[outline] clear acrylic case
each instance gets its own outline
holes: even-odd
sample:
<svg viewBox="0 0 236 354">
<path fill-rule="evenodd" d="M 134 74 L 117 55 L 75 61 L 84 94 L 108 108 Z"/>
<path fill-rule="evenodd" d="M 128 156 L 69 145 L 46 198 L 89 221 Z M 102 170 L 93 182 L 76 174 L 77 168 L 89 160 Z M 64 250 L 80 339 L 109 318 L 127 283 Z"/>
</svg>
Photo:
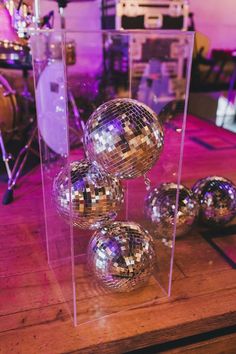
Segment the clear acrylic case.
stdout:
<svg viewBox="0 0 236 354">
<path fill-rule="evenodd" d="M 31 47 L 33 60 L 42 175 L 48 261 L 55 273 L 66 302 L 76 325 L 81 323 L 139 306 L 165 300 L 170 296 L 176 231 L 178 236 L 178 200 L 181 190 L 180 186 L 193 40 L 193 33 L 178 31 L 108 31 L 86 32 L 48 31 L 34 31 L 31 36 Z M 163 197 L 166 203 L 163 207 Z"/>
</svg>

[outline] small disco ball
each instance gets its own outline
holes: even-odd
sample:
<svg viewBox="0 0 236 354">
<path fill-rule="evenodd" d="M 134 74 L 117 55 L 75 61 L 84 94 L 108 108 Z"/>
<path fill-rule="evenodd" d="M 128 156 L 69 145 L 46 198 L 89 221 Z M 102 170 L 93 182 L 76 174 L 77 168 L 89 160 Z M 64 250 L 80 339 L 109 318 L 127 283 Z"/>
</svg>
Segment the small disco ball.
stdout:
<svg viewBox="0 0 236 354">
<path fill-rule="evenodd" d="M 136 223 L 130 222 L 114 222 L 114 223 L 104 227 L 100 230 L 96 231 L 92 237 L 88 246 L 88 263 L 90 268 L 95 276 L 101 283 L 105 287 L 115 292 L 129 292 L 140 287 L 146 283 L 153 271 L 155 260 L 154 242 L 149 233 Z"/>
<path fill-rule="evenodd" d="M 165 239 L 172 239 L 174 231 L 174 227 L 176 204 L 177 188 L 177 184 L 173 183 L 163 183 L 158 187 L 150 191 L 145 201 L 145 213 L 148 219 L 150 219 L 155 225 L 156 236 Z M 176 238 L 185 235 L 191 228 L 192 224 L 193 224 L 198 213 L 198 205 L 193 196 L 191 190 L 180 184 L 179 189 L 179 198 L 176 231 Z"/>
<path fill-rule="evenodd" d="M 124 198 L 124 195 L 121 183 L 118 179 L 102 172 L 93 164 L 86 160 L 72 162 L 70 165 L 71 183 L 71 197 L 69 191 L 69 186 L 70 182 L 68 176 L 68 169 L 66 168 L 62 169 L 55 179 L 53 185 L 53 196 L 58 212 L 70 222 L 70 210 L 71 212 L 71 218 L 73 225 L 83 229 L 96 229 L 104 225 L 115 218 Z M 71 211 L 70 208 L 70 198 L 71 200 Z"/>
<path fill-rule="evenodd" d="M 236 188 L 234 184 L 229 180 L 225 178 L 217 176 L 210 176 L 205 178 L 204 178 L 197 181 L 192 188 L 194 194 L 196 199 L 199 203 L 200 209 L 199 217 L 202 222 L 211 226 L 216 226 L 223 225 L 227 223 L 235 217 L 236 213 Z"/>
<path fill-rule="evenodd" d="M 162 128 L 154 111 L 144 104 L 132 99 L 124 98 L 110 100 L 98 107 L 88 120 L 86 125 L 84 139 L 88 158 L 92 161 L 96 161 L 97 164 L 108 173 L 122 179 L 134 178 L 142 175 L 152 168 L 152 167 L 158 159 L 162 150 L 163 146 L 164 137 Z"/>
</svg>

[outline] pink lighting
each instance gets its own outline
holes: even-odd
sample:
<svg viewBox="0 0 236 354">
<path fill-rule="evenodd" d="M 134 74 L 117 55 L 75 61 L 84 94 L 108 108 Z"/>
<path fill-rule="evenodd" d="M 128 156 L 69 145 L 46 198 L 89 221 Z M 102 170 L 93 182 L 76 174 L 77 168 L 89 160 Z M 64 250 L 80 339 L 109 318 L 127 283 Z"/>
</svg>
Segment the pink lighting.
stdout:
<svg viewBox="0 0 236 354">
<path fill-rule="evenodd" d="M 190 9 L 194 14 L 194 18 L 196 30 L 202 33 L 209 38 L 210 42 L 210 49 L 216 48 L 221 49 L 235 49 L 236 47 L 235 33 L 236 27 L 235 4 L 235 0 L 227 0 L 223 1 L 209 0 L 204 2 L 197 0 L 190 0 Z"/>
</svg>

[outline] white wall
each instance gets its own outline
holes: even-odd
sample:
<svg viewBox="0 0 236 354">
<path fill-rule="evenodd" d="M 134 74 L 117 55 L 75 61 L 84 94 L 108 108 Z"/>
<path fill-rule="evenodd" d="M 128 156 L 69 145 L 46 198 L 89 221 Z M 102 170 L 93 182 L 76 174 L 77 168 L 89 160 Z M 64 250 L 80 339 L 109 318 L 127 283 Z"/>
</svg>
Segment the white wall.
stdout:
<svg viewBox="0 0 236 354">
<path fill-rule="evenodd" d="M 199 31 L 206 35 L 211 40 L 211 48 L 227 48 L 231 49 L 236 48 L 236 0 L 190 0 L 190 10 L 194 13 L 194 17 L 197 31 Z M 67 28 L 77 30 L 96 29 L 100 29 L 100 0 L 88 1 L 80 1 L 69 3 L 65 11 L 65 14 L 67 22 Z M 41 4 L 42 14 L 45 14 L 54 8 L 56 16 L 56 26 L 59 26 L 58 11 L 56 1 L 41 0 Z"/>
<path fill-rule="evenodd" d="M 65 10 L 66 28 L 69 30 L 95 30 L 100 28 L 100 0 L 86 1 L 80 1 L 74 2 L 69 2 Z M 54 10 L 55 20 L 55 27 L 59 28 L 60 24 L 58 11 L 58 7 L 56 1 L 41 0 L 40 2 L 41 14 L 44 15 L 48 13 L 49 11 Z"/>
<path fill-rule="evenodd" d="M 236 49 L 236 0 L 190 0 L 190 9 L 194 14 L 196 30 L 201 32 L 207 36 L 210 40 L 212 49 L 213 48 Z"/>
</svg>

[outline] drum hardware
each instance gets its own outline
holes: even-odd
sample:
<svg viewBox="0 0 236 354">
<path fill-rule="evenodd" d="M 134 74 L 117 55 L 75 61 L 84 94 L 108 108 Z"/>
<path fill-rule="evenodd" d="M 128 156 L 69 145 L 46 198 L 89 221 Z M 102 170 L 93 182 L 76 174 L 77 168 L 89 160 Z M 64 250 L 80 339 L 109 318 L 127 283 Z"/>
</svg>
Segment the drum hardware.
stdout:
<svg viewBox="0 0 236 354">
<path fill-rule="evenodd" d="M 0 103 L 1 107 L 0 116 L 0 147 L 2 155 L 2 160 L 5 166 L 6 171 L 8 179 L 8 187 L 3 197 L 2 204 L 8 204 L 13 201 L 13 190 L 20 175 L 25 165 L 29 152 L 31 152 L 37 156 L 39 155 L 37 151 L 32 148 L 32 143 L 36 135 L 37 130 L 34 127 L 27 142 L 23 148 L 21 148 L 13 165 L 11 169 L 10 162 L 13 158 L 12 155 L 7 152 L 5 145 L 7 141 L 11 139 L 18 133 L 25 133 L 28 128 L 34 124 L 32 121 L 24 122 L 23 125 L 20 121 L 19 112 L 19 108 L 15 96 L 15 92 L 10 85 L 6 79 L 0 74 Z M 25 85 L 25 95 L 27 96 L 30 94 L 28 89 Z M 27 110 L 25 114 L 30 114 Z M 23 101 L 26 101 L 25 97 Z"/>
<path fill-rule="evenodd" d="M 14 30 L 20 24 L 16 21 L 18 14 L 23 15 L 22 11 L 26 9 L 22 2 L 19 3 L 18 9 L 15 9 L 14 1 L 5 1 L 4 4 L 0 4 L 0 16 L 1 20 L 0 39 L 0 67 L 4 69 L 15 69 L 23 71 L 23 90 L 19 97 L 23 97 L 24 111 L 24 115 L 25 119 L 21 121 L 19 108 L 16 97 L 16 92 L 11 86 L 5 77 L 0 74 L 0 104 L 1 108 L 0 113 L 0 150 L 3 163 L 5 167 L 8 180 L 8 188 L 3 197 L 2 204 L 9 204 L 13 199 L 13 190 L 20 175 L 25 165 L 29 152 L 39 156 L 38 152 L 32 148 L 32 143 L 36 135 L 37 130 L 34 128 L 24 147 L 18 152 L 16 159 L 13 164 L 13 156 L 7 152 L 6 145 L 7 142 L 12 143 L 10 139 L 19 140 L 18 135 L 24 136 L 27 130 L 34 125 L 34 119 L 30 119 L 29 110 L 29 103 L 34 101 L 28 87 L 28 70 L 32 69 L 30 53 L 29 47 L 19 38 Z M 21 6 L 21 14 L 19 12 Z M 23 28 L 27 27 L 23 24 Z M 20 19 L 22 20 L 22 15 Z"/>
<path fill-rule="evenodd" d="M 2 159 L 5 165 L 7 173 L 7 174 L 9 181 L 12 175 L 11 168 L 10 170 L 9 162 L 12 158 L 12 155 L 7 153 L 5 147 L 3 140 L 3 138 L 2 133 L 0 128 L 0 145 L 2 153 Z"/>
<path fill-rule="evenodd" d="M 54 25 L 54 11 L 50 11 L 47 15 L 44 16 L 41 22 L 40 26 L 41 28 L 45 28 L 52 29 Z M 51 24 L 50 22 L 51 20 Z"/>
<path fill-rule="evenodd" d="M 30 117 L 30 108 L 29 104 L 32 103 L 34 103 L 34 99 L 29 89 L 28 80 L 28 70 L 24 69 L 26 70 L 23 70 L 23 89 L 21 93 L 21 97 L 23 97 L 23 101 L 24 115 L 26 118 L 28 124 L 31 124 L 34 120 L 34 118 Z"/>
<path fill-rule="evenodd" d="M 17 157 L 13 167 L 12 170 L 10 170 L 7 158 L 5 162 L 6 169 L 8 169 L 8 186 L 7 190 L 4 194 L 2 202 L 5 206 L 13 201 L 13 191 L 17 181 L 25 165 L 29 152 L 31 152 L 37 156 L 39 157 L 39 152 L 32 148 L 32 145 L 33 141 L 36 137 L 37 133 L 37 127 L 34 127 L 33 131 L 30 136 L 30 137 L 25 145 L 20 151 Z M 1 135 L 0 137 L 0 142 L 1 140 Z M 4 149 L 4 143 L 3 145 L 3 149 Z M 2 150 L 2 154 L 3 152 L 4 150 Z M 1 146 L 2 148 L 2 143 Z"/>
<path fill-rule="evenodd" d="M 51 28 L 54 26 L 50 22 L 53 18 L 53 10 L 41 20 L 37 16 L 26 18 L 26 12 L 23 13 L 23 4 L 22 0 L 20 2 L 17 9 L 16 9 L 13 1 L 10 0 L 5 2 L 10 4 L 11 10 L 12 26 L 9 25 L 9 11 L 6 10 L 6 6 L 0 8 L 6 16 L 4 31 L 0 30 L 0 37 L 5 39 L 0 41 L 0 67 L 2 68 L 22 70 L 23 74 L 23 90 L 20 95 L 23 99 L 25 118 L 23 124 L 20 122 L 19 109 L 15 96 L 16 92 L 8 83 L 1 74 L 0 77 L 0 103 L 4 108 L 3 112 L 0 111 L 0 148 L 2 155 L 2 160 L 5 166 L 8 178 L 8 187 L 3 197 L 2 204 L 10 204 L 13 200 L 13 192 L 16 184 L 25 165 L 29 152 L 39 157 L 39 152 L 32 148 L 32 144 L 37 134 L 37 129 L 34 125 L 34 119 L 30 119 L 29 102 L 35 102 L 29 90 L 27 81 L 28 77 L 28 70 L 32 70 L 32 64 L 29 46 L 18 37 L 23 37 L 26 27 L 33 23 L 38 24 L 38 27 L 43 27 Z M 84 125 L 80 118 L 80 114 L 72 93 L 69 89 L 67 93 L 69 108 L 72 118 L 70 118 L 72 123 L 69 127 L 69 131 L 75 138 L 76 143 L 81 143 L 81 131 L 83 131 Z M 12 167 L 11 159 L 13 161 L 13 156 L 6 151 L 6 142 L 17 134 L 25 132 L 31 126 L 28 140 L 18 153 Z M 66 59 L 67 65 L 72 65 L 76 63 L 75 41 L 71 41 L 66 44 Z M 18 36 L 13 28 L 17 30 Z M 53 61 L 57 58 L 50 58 Z M 35 3 L 39 2 L 35 0 Z"/>
<path fill-rule="evenodd" d="M 7 97 L 11 95 L 15 95 L 16 93 L 16 91 L 11 89 L 12 90 L 6 91 L 2 94 L 4 95 L 2 96 Z"/>
</svg>

